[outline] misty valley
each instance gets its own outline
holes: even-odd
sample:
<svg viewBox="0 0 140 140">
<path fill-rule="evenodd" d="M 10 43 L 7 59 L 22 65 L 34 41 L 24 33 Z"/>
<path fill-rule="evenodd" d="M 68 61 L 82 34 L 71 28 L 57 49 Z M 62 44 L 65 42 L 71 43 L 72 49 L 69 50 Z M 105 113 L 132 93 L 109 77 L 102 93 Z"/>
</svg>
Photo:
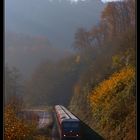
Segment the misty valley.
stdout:
<svg viewBox="0 0 140 140">
<path fill-rule="evenodd" d="M 109 1 L 102 1 L 82 0 L 72 1 L 68 0 L 44 1 L 31 0 L 25 1 L 12 0 L 14 1 L 6 0 L 5 7 L 6 15 L 5 43 L 4 88 L 4 139 L 7 140 L 136 140 L 136 60 L 135 9 L 135 0 Z"/>
</svg>

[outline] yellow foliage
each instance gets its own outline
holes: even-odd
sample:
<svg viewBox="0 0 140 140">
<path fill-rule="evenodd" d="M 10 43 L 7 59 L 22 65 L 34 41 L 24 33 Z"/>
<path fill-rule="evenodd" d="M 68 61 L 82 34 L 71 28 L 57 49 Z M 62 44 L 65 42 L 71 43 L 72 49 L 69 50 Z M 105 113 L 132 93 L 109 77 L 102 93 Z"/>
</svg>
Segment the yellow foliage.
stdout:
<svg viewBox="0 0 140 140">
<path fill-rule="evenodd" d="M 130 80 L 131 81 L 134 78 L 135 74 L 135 69 L 132 67 L 126 67 L 120 70 L 120 71 L 113 74 L 109 79 L 105 80 L 102 82 L 96 87 L 95 88 L 92 92 L 89 97 L 90 103 L 92 108 L 96 108 L 95 107 L 100 105 L 103 102 L 107 103 L 106 104 L 106 108 L 112 96 L 116 96 L 111 93 L 117 94 L 117 92 L 114 92 L 118 89 L 123 85 L 128 85 Z"/>
<path fill-rule="evenodd" d="M 4 134 L 5 140 L 23 140 L 30 136 L 33 130 L 34 129 L 22 120 L 18 118 L 17 117 L 12 106 L 11 105 L 7 105 L 5 108 L 4 115 Z"/>
</svg>

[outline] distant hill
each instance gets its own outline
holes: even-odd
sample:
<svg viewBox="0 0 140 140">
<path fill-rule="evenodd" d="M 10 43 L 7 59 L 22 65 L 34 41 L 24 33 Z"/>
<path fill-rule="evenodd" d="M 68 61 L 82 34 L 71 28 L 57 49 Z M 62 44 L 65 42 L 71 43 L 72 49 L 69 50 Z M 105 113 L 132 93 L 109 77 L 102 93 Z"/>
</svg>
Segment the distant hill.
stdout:
<svg viewBox="0 0 140 140">
<path fill-rule="evenodd" d="M 50 59 L 55 61 L 64 57 L 71 54 L 71 52 L 67 49 L 60 49 L 52 47 L 48 40 L 46 36 L 30 36 L 28 35 L 15 33 L 11 32 L 7 32 L 5 35 L 5 57 L 6 63 L 7 63 L 11 66 L 15 66 L 20 70 L 24 77 L 24 78 L 28 76 L 37 66 L 39 64 L 43 61 Z"/>
</svg>

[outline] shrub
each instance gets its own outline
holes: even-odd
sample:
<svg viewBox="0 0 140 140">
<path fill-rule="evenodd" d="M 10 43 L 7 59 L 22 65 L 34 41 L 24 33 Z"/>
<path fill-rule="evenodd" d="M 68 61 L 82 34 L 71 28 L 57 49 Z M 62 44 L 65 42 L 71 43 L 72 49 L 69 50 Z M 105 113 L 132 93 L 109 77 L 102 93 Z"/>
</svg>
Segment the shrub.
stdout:
<svg viewBox="0 0 140 140">
<path fill-rule="evenodd" d="M 31 140 L 34 132 L 35 130 L 35 126 L 34 124 L 30 124 L 24 121 L 16 116 L 16 113 L 11 105 L 7 105 L 5 108 L 4 113 L 4 136 L 5 140 L 20 140 L 18 139 L 23 140 Z"/>
</svg>

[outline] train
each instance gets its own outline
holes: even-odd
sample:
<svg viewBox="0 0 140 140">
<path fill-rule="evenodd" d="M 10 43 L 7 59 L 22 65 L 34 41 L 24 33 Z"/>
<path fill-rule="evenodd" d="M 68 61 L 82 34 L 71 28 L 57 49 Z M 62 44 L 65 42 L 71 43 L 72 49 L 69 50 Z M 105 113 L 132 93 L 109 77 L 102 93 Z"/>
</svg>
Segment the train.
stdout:
<svg viewBox="0 0 140 140">
<path fill-rule="evenodd" d="M 58 129 L 60 137 L 61 140 L 80 140 L 81 138 L 81 133 L 80 120 L 68 110 L 63 106 L 61 105 L 55 105 L 54 109 L 55 109 L 56 116 L 58 124 Z"/>
</svg>

